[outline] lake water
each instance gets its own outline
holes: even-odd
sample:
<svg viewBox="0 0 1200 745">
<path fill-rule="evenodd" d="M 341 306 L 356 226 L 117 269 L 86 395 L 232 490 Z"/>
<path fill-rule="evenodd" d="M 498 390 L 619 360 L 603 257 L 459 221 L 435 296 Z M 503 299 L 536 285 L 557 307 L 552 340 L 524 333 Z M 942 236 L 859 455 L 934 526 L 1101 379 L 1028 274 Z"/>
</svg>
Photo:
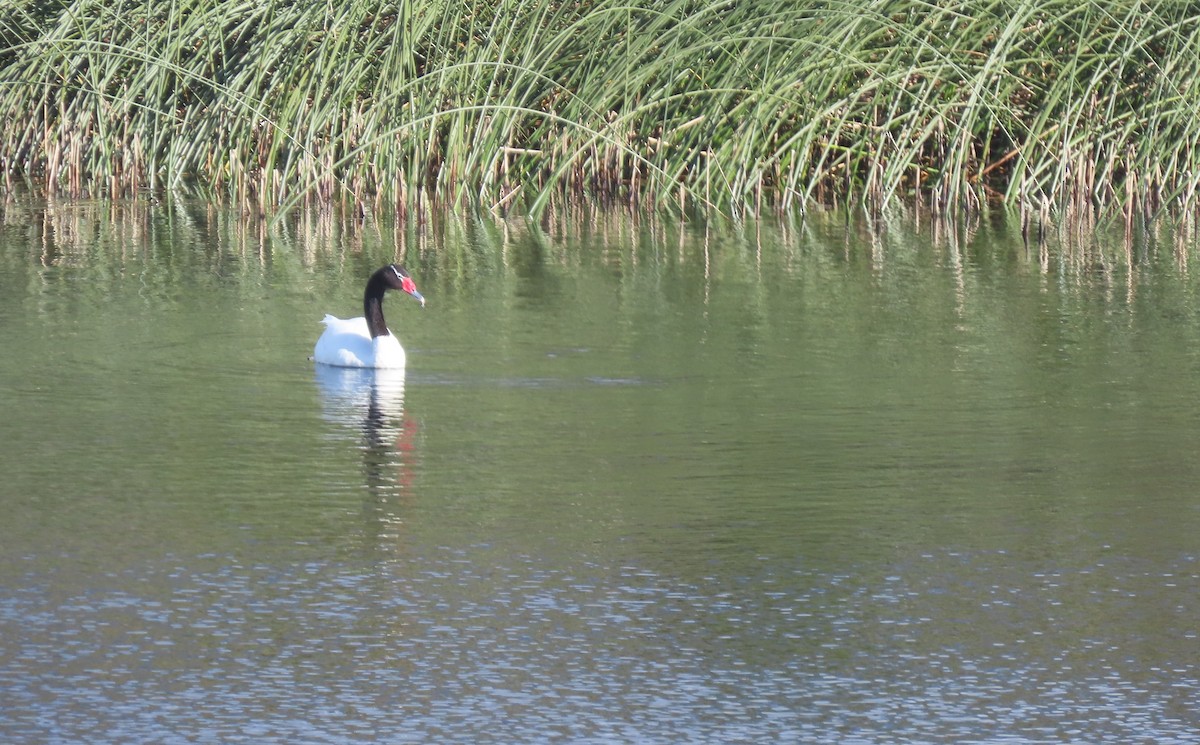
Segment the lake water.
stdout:
<svg viewBox="0 0 1200 745">
<path fill-rule="evenodd" d="M 8 204 L 0 210 L 0 741 L 30 743 L 831 742 L 1198 743 L 1200 733 L 1200 298 L 1195 239 L 1162 229 L 1133 235 L 1056 233 L 1045 247 L 1026 246 L 1012 218 L 945 229 L 920 222 L 876 225 L 821 215 L 800 224 L 676 224 L 578 213 L 536 225 L 447 218 L 399 231 L 312 217 L 281 228 L 201 205 Z M 323 314 L 359 315 L 364 277 L 394 259 L 404 261 L 429 304 L 392 293 L 383 308 L 410 355 L 406 377 L 316 369 L 309 359 Z"/>
</svg>

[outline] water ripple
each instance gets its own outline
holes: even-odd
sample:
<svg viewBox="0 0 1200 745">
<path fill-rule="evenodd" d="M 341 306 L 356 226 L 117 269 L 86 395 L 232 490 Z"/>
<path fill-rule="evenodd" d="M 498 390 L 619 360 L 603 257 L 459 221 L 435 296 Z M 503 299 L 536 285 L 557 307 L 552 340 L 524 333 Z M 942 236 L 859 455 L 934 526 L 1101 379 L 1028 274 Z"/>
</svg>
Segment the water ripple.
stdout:
<svg viewBox="0 0 1200 745">
<path fill-rule="evenodd" d="M 769 742 L 835 740 L 846 742 L 1122 742 L 1144 737 L 1159 742 L 1194 742 L 1196 719 L 1189 704 L 1200 691 L 1200 672 L 1192 658 L 1153 660 L 1131 640 L 1097 632 L 1070 645 L 1049 623 L 1040 631 L 1027 622 L 1060 594 L 1052 590 L 964 585 L 980 575 L 917 573 L 900 566 L 870 587 L 853 586 L 845 576 L 773 567 L 762 576 L 683 581 L 633 564 L 614 567 L 587 561 L 564 569 L 528 556 L 499 558 L 486 546 L 368 565 L 308 560 L 291 565 L 246 565 L 218 556 L 113 574 L 97 587 L 64 594 L 51 578 L 32 578 L 0 599 L 0 626 L 5 634 L 0 679 L 6 702 L 0 733 L 8 741 L 233 742 Z M 1163 580 L 1196 596 L 1200 583 L 1195 568 L 1184 561 Z M 990 603 L 998 617 L 955 614 Z M 1083 574 L 1062 572 L 1059 581 L 1077 591 Z M 988 639 L 955 628 L 983 622 Z"/>
</svg>

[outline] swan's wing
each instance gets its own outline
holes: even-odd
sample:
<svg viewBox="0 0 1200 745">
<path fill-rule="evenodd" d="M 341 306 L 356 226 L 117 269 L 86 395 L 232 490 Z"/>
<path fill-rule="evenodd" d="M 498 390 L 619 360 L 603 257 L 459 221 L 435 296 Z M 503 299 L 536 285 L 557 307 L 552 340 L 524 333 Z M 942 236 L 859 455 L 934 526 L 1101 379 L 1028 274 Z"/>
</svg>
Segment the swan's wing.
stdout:
<svg viewBox="0 0 1200 745">
<path fill-rule="evenodd" d="M 330 332 L 360 335 L 365 338 L 369 339 L 369 331 L 365 317 L 359 317 L 347 319 L 341 319 L 327 313 L 320 323 L 326 325 L 326 333 Z"/>
<path fill-rule="evenodd" d="M 320 363 L 345 367 L 368 367 L 373 366 L 374 353 L 365 318 L 340 319 L 327 314 L 322 321 L 326 328 L 315 345 L 313 359 Z"/>
</svg>

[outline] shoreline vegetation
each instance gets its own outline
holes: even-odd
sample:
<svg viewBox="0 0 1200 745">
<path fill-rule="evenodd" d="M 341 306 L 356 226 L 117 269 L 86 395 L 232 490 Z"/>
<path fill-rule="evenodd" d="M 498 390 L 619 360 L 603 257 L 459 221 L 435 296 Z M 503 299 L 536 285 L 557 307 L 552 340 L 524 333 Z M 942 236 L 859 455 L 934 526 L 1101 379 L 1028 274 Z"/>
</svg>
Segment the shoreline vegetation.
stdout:
<svg viewBox="0 0 1200 745">
<path fill-rule="evenodd" d="M 567 0 L 350 0 L 346 3 L 81 0 L 12 0 L 0 8 L 0 190 L 112 199 L 179 191 L 270 213 L 320 205 L 405 216 L 445 204 L 536 214 L 548 207 L 579 202 L 690 214 L 802 213 L 813 207 L 860 205 L 875 211 L 900 203 L 941 216 L 968 213 L 993 203 L 1043 217 L 1067 213 L 1123 216 L 1126 222 L 1163 215 L 1192 217 L 1200 203 L 1200 4 L 1065 0 L 859 1 Z"/>
</svg>

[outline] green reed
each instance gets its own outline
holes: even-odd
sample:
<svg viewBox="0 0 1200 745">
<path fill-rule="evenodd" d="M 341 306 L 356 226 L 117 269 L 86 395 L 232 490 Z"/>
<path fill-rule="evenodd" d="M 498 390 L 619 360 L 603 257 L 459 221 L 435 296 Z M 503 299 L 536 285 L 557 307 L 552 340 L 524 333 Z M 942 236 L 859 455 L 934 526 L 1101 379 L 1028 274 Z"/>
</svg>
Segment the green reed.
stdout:
<svg viewBox="0 0 1200 745">
<path fill-rule="evenodd" d="M 533 211 L 575 200 L 658 209 L 746 213 L 848 203 L 880 208 L 901 201 L 946 214 L 996 201 L 1037 211 L 1122 211 L 1127 215 L 1195 211 L 1200 180 L 1200 5 L 1180 2 L 1045 0 L 758 0 L 425 0 L 321 2 L 10 0 L 0 10 L 0 162 L 7 187 L 92 196 L 186 190 L 271 211 L 303 204 L 348 204 L 359 210 L 409 212 L 436 204 Z"/>
</svg>

